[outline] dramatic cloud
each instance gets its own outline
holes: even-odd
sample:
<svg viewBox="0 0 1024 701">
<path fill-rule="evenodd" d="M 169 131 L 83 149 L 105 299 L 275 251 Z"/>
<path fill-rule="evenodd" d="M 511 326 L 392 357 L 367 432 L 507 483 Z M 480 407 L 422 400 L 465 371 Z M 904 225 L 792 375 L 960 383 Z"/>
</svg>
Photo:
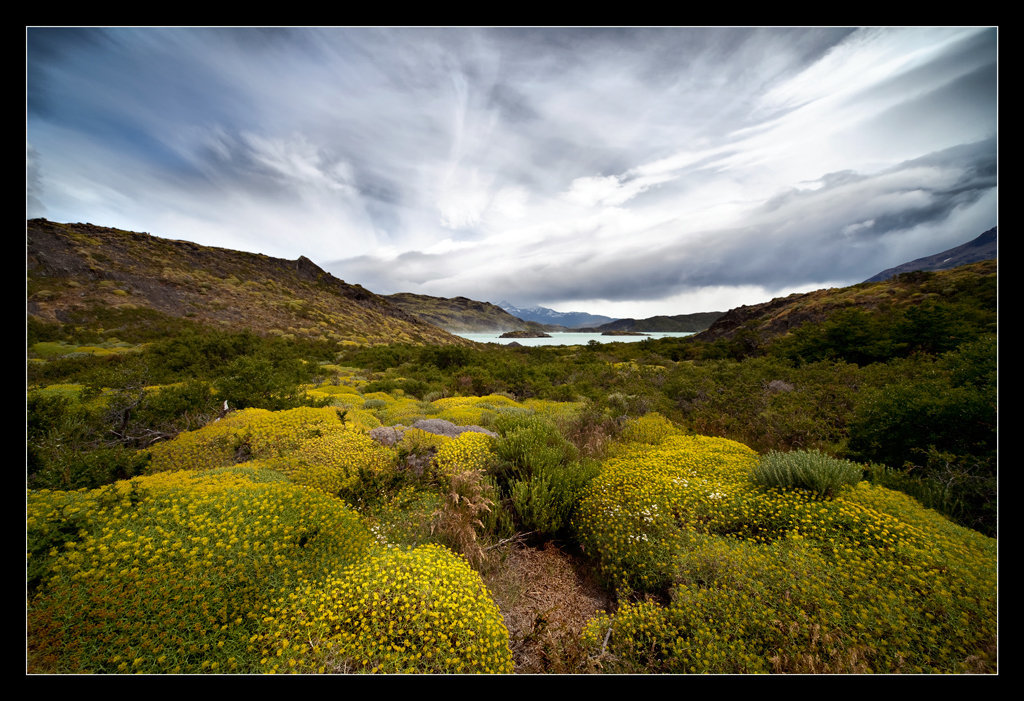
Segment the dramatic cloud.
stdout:
<svg viewBox="0 0 1024 701">
<path fill-rule="evenodd" d="M 996 224 L 996 29 L 942 27 L 891 29 L 543 29 L 29 29 L 27 39 L 27 214 L 62 221 L 85 221 L 288 258 L 306 255 L 344 279 L 383 293 L 401 291 L 548 306 L 632 317 L 723 309 L 797 291 L 858 282 L 883 269 L 963 243 Z"/>
</svg>

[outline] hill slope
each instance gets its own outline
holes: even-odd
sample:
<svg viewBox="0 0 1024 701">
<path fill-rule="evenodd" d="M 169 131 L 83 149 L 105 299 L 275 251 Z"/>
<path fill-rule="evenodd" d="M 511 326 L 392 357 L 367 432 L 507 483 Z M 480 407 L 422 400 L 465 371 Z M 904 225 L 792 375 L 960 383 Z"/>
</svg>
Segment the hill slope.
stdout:
<svg viewBox="0 0 1024 701">
<path fill-rule="evenodd" d="M 947 301 L 957 298 L 970 298 L 972 306 L 991 311 L 993 326 L 995 321 L 997 260 L 986 260 L 950 270 L 933 272 L 921 271 L 900 274 L 887 281 L 862 283 L 848 287 L 826 289 L 774 299 L 761 304 L 740 306 L 725 313 L 707 329 L 693 338 L 702 341 L 713 341 L 732 338 L 740 333 L 752 334 L 760 346 L 809 322 L 820 323 L 842 309 L 857 308 L 882 314 L 931 301 Z"/>
<path fill-rule="evenodd" d="M 333 277 L 304 256 L 292 261 L 86 224 L 64 224 L 38 219 L 27 221 L 27 313 L 49 322 L 94 324 L 117 311 L 149 310 L 224 328 L 249 329 L 258 333 L 340 341 L 362 344 L 405 343 L 469 345 L 465 341 L 411 315 L 368 290 Z"/>
<path fill-rule="evenodd" d="M 510 314 L 500 307 L 487 302 L 476 301 L 465 297 L 446 298 L 408 293 L 398 293 L 386 296 L 387 300 L 412 315 L 441 328 L 454 333 L 474 333 L 501 332 L 525 330 L 544 330 L 540 324 L 522 320 Z"/>
<path fill-rule="evenodd" d="M 962 245 L 934 255 L 917 259 L 883 271 L 870 278 L 864 282 L 875 282 L 887 280 L 898 274 L 915 271 L 934 271 L 951 269 L 966 264 L 997 258 L 997 227 L 993 227 L 973 240 Z"/>
</svg>

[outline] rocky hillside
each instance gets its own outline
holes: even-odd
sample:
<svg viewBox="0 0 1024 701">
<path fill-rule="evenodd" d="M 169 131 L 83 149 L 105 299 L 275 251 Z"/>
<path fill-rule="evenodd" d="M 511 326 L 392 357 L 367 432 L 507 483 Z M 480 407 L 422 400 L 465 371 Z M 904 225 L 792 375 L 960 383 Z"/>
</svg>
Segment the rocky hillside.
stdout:
<svg viewBox="0 0 1024 701">
<path fill-rule="evenodd" d="M 152 310 L 171 317 L 187 319 L 224 328 L 249 329 L 258 333 L 340 341 L 358 344 L 408 343 L 466 345 L 470 343 L 407 313 L 381 296 L 333 277 L 308 259 L 286 260 L 87 224 L 64 224 L 38 219 L 27 221 L 27 313 L 49 322 L 88 324 L 110 317 L 112 311 Z"/>
<path fill-rule="evenodd" d="M 921 271 L 900 274 L 887 281 L 862 283 L 848 287 L 824 289 L 775 299 L 761 304 L 740 306 L 725 313 L 706 330 L 693 338 L 703 341 L 713 341 L 732 338 L 741 333 L 749 335 L 753 343 L 760 345 L 784 335 L 808 322 L 822 322 L 841 309 L 858 308 L 881 314 L 930 301 L 946 302 L 968 298 L 976 301 L 976 306 L 995 310 L 997 260 L 986 260 L 950 270 L 933 272 Z"/>
<path fill-rule="evenodd" d="M 541 331 L 545 329 L 542 325 L 517 318 L 496 305 L 463 297 L 447 298 L 407 293 L 398 293 L 386 296 L 387 300 L 408 313 L 434 325 L 454 333 L 477 333 L 519 331 Z"/>
<path fill-rule="evenodd" d="M 975 262 L 997 258 L 997 227 L 993 227 L 970 242 L 934 255 L 917 259 L 886 270 L 871 277 L 864 282 L 875 282 L 887 280 L 898 274 L 916 271 L 934 271 L 950 269 Z"/>
</svg>

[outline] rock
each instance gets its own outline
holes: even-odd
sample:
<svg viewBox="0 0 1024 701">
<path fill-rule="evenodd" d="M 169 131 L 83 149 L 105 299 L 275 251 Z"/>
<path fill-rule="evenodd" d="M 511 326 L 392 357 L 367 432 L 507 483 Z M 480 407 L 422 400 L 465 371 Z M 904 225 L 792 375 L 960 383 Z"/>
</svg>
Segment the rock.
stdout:
<svg viewBox="0 0 1024 701">
<path fill-rule="evenodd" d="M 497 434 L 482 427 L 478 426 L 459 426 L 449 421 L 442 419 L 421 419 L 413 423 L 413 427 L 430 433 L 452 437 L 456 437 L 466 432 L 476 432 L 497 438 Z"/>
<path fill-rule="evenodd" d="M 382 426 L 370 430 L 368 434 L 371 438 L 385 446 L 391 446 L 400 441 L 404 435 L 405 427 L 400 425 L 387 427 Z"/>
<path fill-rule="evenodd" d="M 795 390 L 794 386 L 782 380 L 773 380 L 767 384 L 767 389 L 770 393 L 785 392 L 789 392 Z"/>
</svg>

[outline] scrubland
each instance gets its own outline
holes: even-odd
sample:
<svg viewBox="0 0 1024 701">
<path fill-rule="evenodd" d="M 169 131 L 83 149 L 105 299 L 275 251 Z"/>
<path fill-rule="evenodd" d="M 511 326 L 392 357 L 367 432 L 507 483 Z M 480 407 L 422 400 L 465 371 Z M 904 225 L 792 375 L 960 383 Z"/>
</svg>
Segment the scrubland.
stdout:
<svg viewBox="0 0 1024 701">
<path fill-rule="evenodd" d="M 26 496 L 26 666 L 28 673 L 681 673 L 994 674 L 998 669 L 997 349 L 994 272 L 966 268 L 804 298 L 710 340 L 680 339 L 543 348 L 359 343 L 346 339 L 231 330 L 132 306 L 105 306 L 61 323 L 28 317 Z M 803 315 L 809 320 L 780 335 L 775 331 Z"/>
<path fill-rule="evenodd" d="M 767 478 L 757 472 L 767 456 L 737 441 L 696 432 L 656 411 L 638 412 L 635 395 L 614 396 L 602 406 L 582 395 L 569 402 L 503 393 L 437 397 L 408 394 L 390 374 L 320 361 L 303 366 L 317 377 L 291 388 L 294 408 L 240 408 L 216 419 L 217 399 L 209 386 L 208 420 L 147 446 L 119 447 L 124 474 L 95 476 L 102 483 L 62 489 L 30 483 L 27 495 L 27 660 L 30 673 L 514 673 L 522 630 L 512 634 L 490 588 L 510 549 L 556 543 L 594 573 L 611 603 L 549 653 L 548 667 L 578 673 L 991 673 L 996 671 L 996 541 L 924 507 L 907 495 L 861 478 L 868 466 L 789 447 Z M 122 406 L 124 394 L 69 382 L 36 391 L 32 399 L 65 421 Z M 181 397 L 184 385 L 149 385 L 133 410 L 143 415 L 148 396 L 152 411 Z M 489 428 L 450 437 L 409 427 L 421 418 Z M 824 468 L 809 470 L 827 482 L 810 484 L 798 467 L 814 456 L 827 467 L 857 465 L 856 477 L 832 478 Z M 59 462 L 43 435 L 35 445 L 45 469 L 88 470 L 89 460 Z M 659 373 L 635 361 L 621 361 L 608 372 L 630 376 Z M 380 426 L 397 426 L 395 443 L 384 445 L 368 435 Z"/>
</svg>

